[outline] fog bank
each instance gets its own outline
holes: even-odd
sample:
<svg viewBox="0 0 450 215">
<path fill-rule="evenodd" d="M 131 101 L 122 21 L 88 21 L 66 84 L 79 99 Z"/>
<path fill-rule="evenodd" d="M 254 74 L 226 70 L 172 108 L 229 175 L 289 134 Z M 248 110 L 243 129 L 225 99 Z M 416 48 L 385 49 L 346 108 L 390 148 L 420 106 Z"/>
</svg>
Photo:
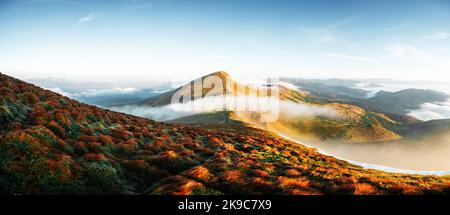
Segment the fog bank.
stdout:
<svg viewBox="0 0 450 215">
<path fill-rule="evenodd" d="M 149 118 L 158 121 L 166 121 L 195 114 L 216 112 L 219 111 L 252 112 L 271 113 L 283 118 L 288 118 L 310 117 L 319 116 L 327 118 L 337 118 L 341 117 L 338 112 L 331 108 L 312 105 L 304 103 L 296 103 L 289 101 L 282 101 L 276 98 L 247 96 L 227 96 L 226 98 L 217 96 L 215 97 L 207 97 L 202 99 L 198 99 L 184 103 L 178 103 L 157 107 L 130 105 L 111 108 L 112 110 Z"/>
<path fill-rule="evenodd" d="M 363 163 L 367 166 L 382 166 L 400 170 L 424 171 L 431 172 L 437 171 L 442 172 L 446 172 L 450 171 L 450 133 L 445 131 L 421 137 L 420 139 L 406 139 L 383 143 L 340 143 L 331 141 L 321 142 L 305 142 L 299 137 L 292 133 L 287 134 L 287 132 L 274 130 L 275 133 L 278 133 L 290 139 L 295 140 L 302 144 L 319 149 L 322 153 L 333 156 L 337 158 L 354 162 Z"/>
<path fill-rule="evenodd" d="M 440 103 L 428 103 L 422 104 L 420 109 L 415 110 L 411 110 L 408 114 L 420 120 L 428 121 L 429 120 L 442 119 L 446 119 L 450 118 L 450 99 L 449 101 Z"/>
</svg>

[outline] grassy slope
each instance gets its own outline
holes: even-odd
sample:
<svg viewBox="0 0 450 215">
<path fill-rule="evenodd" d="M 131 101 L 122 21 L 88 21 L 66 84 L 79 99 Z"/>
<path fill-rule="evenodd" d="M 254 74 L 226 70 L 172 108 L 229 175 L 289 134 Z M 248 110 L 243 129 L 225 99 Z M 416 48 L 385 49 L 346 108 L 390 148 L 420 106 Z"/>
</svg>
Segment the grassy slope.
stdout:
<svg viewBox="0 0 450 215">
<path fill-rule="evenodd" d="M 392 131 L 401 124 L 392 120 L 385 115 L 367 111 L 361 108 L 356 106 L 338 103 L 330 103 L 323 106 L 335 109 L 342 117 L 335 119 L 331 119 L 320 117 L 301 118 L 297 120 L 288 120 L 277 122 L 283 124 L 292 129 L 300 135 L 311 136 L 310 141 L 323 141 L 330 140 L 335 141 L 359 143 L 360 142 L 379 142 L 397 140 L 401 138 L 401 136 Z"/>
<path fill-rule="evenodd" d="M 281 119 L 276 122 L 277 126 L 281 125 L 294 131 L 311 141 L 320 140 L 330 140 L 346 142 L 379 142 L 397 140 L 402 137 L 394 132 L 394 131 L 400 124 L 383 115 L 367 111 L 357 106 L 353 105 L 340 103 L 340 101 L 318 97 L 303 91 L 294 90 L 281 86 L 279 88 L 279 98 L 283 101 L 291 101 L 295 103 L 308 104 L 314 107 L 326 107 L 335 109 L 344 116 L 344 119 L 326 119 L 319 117 L 292 119 L 285 120 Z M 197 95 L 202 97 L 207 94 L 220 95 L 226 92 L 230 95 L 257 95 L 254 89 L 248 88 L 234 80 L 226 72 L 216 72 L 198 79 L 203 81 L 209 77 L 214 76 L 220 78 L 225 89 L 219 87 L 210 89 L 208 88 L 197 89 L 198 91 L 202 90 L 202 95 Z M 222 123 L 219 118 L 220 114 L 208 114 L 198 114 L 174 120 L 172 122 L 188 124 L 197 123 L 204 123 L 207 121 L 218 123 Z M 160 106 L 170 104 L 171 98 L 178 89 L 181 92 L 188 91 L 191 89 L 182 89 L 180 88 L 143 101 L 139 105 Z M 244 117 L 250 120 L 244 121 L 248 123 L 252 123 L 250 117 Z M 185 86 L 190 86 L 194 88 L 193 81 Z M 331 92 L 334 88 L 326 88 L 327 92 Z M 192 98 L 196 99 L 191 90 Z M 359 92 L 359 90 L 354 91 Z"/>
<path fill-rule="evenodd" d="M 229 123 L 241 123 L 255 126 L 266 130 L 277 131 L 284 133 L 291 133 L 308 141 L 333 141 L 357 143 L 370 142 L 376 142 L 391 141 L 401 139 L 401 136 L 394 132 L 400 128 L 401 124 L 392 120 L 384 115 L 366 111 L 355 106 L 336 103 L 321 105 L 324 107 L 332 107 L 339 111 L 344 117 L 333 119 L 322 117 L 304 117 L 292 118 L 280 117 L 276 122 L 260 123 L 260 114 L 252 112 L 231 112 Z M 223 112 L 217 112 L 213 113 L 203 113 L 177 119 L 170 122 L 186 124 L 223 124 L 224 121 Z"/>
<path fill-rule="evenodd" d="M 450 193 L 450 177 L 445 177 L 390 174 L 378 171 L 364 169 L 316 152 L 310 149 L 283 139 L 266 131 L 240 126 L 220 126 L 194 127 L 160 123 L 137 117 L 114 112 L 83 104 L 10 77 L 0 74 L 0 193 L 41 194 L 55 193 L 72 194 L 109 194 L 113 193 L 166 194 L 336 194 L 365 194 Z"/>
</svg>

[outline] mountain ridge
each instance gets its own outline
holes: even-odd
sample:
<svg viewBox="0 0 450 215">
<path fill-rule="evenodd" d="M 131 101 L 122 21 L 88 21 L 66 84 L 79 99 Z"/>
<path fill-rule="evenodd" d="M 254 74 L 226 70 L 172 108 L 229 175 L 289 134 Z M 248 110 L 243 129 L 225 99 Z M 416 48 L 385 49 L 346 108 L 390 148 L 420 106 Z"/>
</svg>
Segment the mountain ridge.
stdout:
<svg viewBox="0 0 450 215">
<path fill-rule="evenodd" d="M 310 109 L 327 109 L 337 112 L 342 117 L 334 119 L 329 119 L 321 117 L 308 117 L 310 118 L 298 117 L 278 118 L 277 122 L 259 124 L 260 115 L 243 111 L 227 110 L 230 111 L 235 111 L 237 116 L 241 115 L 237 121 L 242 120 L 244 123 L 257 125 L 262 128 L 268 128 L 268 126 L 287 128 L 294 131 L 309 141 L 319 141 L 328 140 L 350 142 L 369 142 L 373 141 L 377 142 L 397 140 L 402 137 L 393 130 L 400 124 L 385 115 L 365 110 L 357 105 L 347 104 L 338 100 L 322 98 L 305 91 L 289 88 L 282 85 L 282 83 L 276 83 L 267 87 L 276 87 L 279 93 L 280 108 L 294 106 L 293 104 L 297 104 Z M 139 106 L 148 106 L 155 107 L 168 105 L 169 98 L 180 92 L 185 95 L 187 94 L 182 90 L 193 90 L 194 84 L 212 77 L 219 77 L 223 82 L 223 90 L 219 89 L 212 93 L 209 88 L 204 88 L 200 89 L 201 85 L 197 86 L 197 91 L 203 93 L 196 97 L 192 96 L 194 100 L 211 96 L 221 95 L 234 96 L 238 95 L 253 96 L 259 94 L 255 90 L 235 80 L 224 72 L 216 72 L 196 79 L 183 86 L 165 94 L 140 102 Z M 186 117 L 176 120 L 170 120 L 173 122 L 192 124 L 194 122 L 201 122 L 202 114 L 195 114 L 194 117 Z M 288 110 L 280 110 L 281 116 L 286 112 L 296 111 L 291 108 Z M 203 118 L 211 114 L 204 114 Z M 224 83 L 227 81 L 231 83 Z"/>
</svg>

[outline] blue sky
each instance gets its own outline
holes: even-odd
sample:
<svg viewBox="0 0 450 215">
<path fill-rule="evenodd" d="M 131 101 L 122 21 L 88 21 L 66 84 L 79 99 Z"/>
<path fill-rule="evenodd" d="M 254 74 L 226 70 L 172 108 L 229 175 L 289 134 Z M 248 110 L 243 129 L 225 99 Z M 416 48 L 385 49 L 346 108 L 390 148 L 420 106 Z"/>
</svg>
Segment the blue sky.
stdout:
<svg viewBox="0 0 450 215">
<path fill-rule="evenodd" d="M 450 81 L 450 1 L 440 0 L 379 0 L 303 1 L 213 0 L 85 0 L 15 0 L 0 2 L 0 72 L 23 78 L 42 77 L 68 78 L 76 80 L 98 79 L 103 80 L 144 79 L 154 80 L 187 79 L 223 69 L 233 75 L 247 78 L 252 77 L 281 76 L 325 78 L 380 78 L 441 80 Z"/>
</svg>

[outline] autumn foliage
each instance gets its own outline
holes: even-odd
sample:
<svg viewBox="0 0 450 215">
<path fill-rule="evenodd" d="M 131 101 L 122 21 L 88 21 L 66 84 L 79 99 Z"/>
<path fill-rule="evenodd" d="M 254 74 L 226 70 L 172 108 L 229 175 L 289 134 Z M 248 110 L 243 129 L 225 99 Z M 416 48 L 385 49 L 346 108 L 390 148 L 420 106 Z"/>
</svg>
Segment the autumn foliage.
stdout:
<svg viewBox="0 0 450 215">
<path fill-rule="evenodd" d="M 295 194 L 299 195 L 338 194 L 370 195 L 375 194 L 437 194 L 450 192 L 450 177 L 446 177 L 392 174 L 373 170 L 367 170 L 316 152 L 301 145 L 288 141 L 268 132 L 243 126 L 185 126 L 161 123 L 138 117 L 106 110 L 81 103 L 10 77 L 0 74 L 0 194 L 203 194 Z"/>
</svg>

